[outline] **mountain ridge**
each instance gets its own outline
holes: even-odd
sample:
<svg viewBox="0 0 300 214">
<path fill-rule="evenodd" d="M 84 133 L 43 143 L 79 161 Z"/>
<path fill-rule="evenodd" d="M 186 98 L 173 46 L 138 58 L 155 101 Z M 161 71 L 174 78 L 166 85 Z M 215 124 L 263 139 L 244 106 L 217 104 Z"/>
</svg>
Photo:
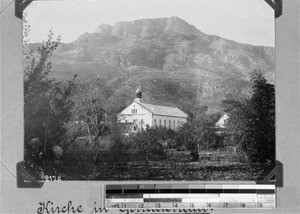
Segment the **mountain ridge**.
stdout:
<svg viewBox="0 0 300 214">
<path fill-rule="evenodd" d="M 157 99 L 160 91 L 164 91 L 165 95 L 161 95 L 161 100 L 174 103 L 178 106 L 184 108 L 203 104 L 215 109 L 220 109 L 219 105 L 222 100 L 229 97 L 241 97 L 248 94 L 250 71 L 260 69 L 271 83 L 275 83 L 275 48 L 264 46 L 256 46 L 240 43 L 214 35 L 207 35 L 177 16 L 152 19 L 143 19 L 132 21 L 118 22 L 114 25 L 100 24 L 93 33 L 85 33 L 72 43 L 62 43 L 51 59 L 53 66 L 52 75 L 58 79 L 70 79 L 74 74 L 78 74 L 80 80 L 87 81 L 92 78 L 99 77 L 107 81 L 107 86 L 116 91 L 110 100 L 118 105 L 129 102 L 133 99 L 135 89 L 139 85 L 144 85 L 144 91 L 149 99 L 153 98 Z M 38 44 L 29 44 L 27 49 L 33 49 Z M 179 95 L 173 94 L 174 90 Z"/>
<path fill-rule="evenodd" d="M 150 19 L 142 19 L 131 21 L 124 21 L 118 22 L 113 25 L 102 24 L 95 29 L 94 33 L 98 33 L 109 34 L 113 36 L 125 37 L 128 36 L 135 36 L 139 38 L 155 37 L 156 36 L 166 34 L 176 34 L 183 33 L 181 34 L 202 35 L 206 35 L 192 25 L 191 25 L 184 20 L 175 16 L 173 17 L 169 17 Z"/>
</svg>

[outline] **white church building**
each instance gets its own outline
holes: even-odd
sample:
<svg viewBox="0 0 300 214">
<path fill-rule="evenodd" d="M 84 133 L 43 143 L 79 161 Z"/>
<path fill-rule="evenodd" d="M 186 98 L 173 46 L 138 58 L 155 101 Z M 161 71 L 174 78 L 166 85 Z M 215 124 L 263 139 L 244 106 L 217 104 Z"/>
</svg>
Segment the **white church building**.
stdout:
<svg viewBox="0 0 300 214">
<path fill-rule="evenodd" d="M 136 92 L 137 98 L 127 107 L 120 113 L 118 115 L 118 123 L 133 123 L 134 126 L 132 131 L 136 131 L 139 129 L 145 129 L 147 125 L 150 127 L 164 127 L 174 130 L 181 125 L 187 122 L 188 115 L 184 112 L 175 106 L 165 103 L 157 101 L 151 100 L 143 100 L 140 88 Z"/>
</svg>

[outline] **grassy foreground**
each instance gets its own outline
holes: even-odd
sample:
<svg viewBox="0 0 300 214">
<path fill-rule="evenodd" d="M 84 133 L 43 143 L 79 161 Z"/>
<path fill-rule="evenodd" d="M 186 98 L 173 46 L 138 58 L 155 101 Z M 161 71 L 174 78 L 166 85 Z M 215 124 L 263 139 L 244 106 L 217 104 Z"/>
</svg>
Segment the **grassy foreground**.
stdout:
<svg viewBox="0 0 300 214">
<path fill-rule="evenodd" d="M 274 164 L 258 163 L 248 163 L 244 156 L 235 154 L 233 152 L 224 150 L 203 151 L 199 152 L 199 161 L 193 161 L 189 152 L 185 151 L 179 151 L 168 149 L 164 151 L 164 155 L 149 155 L 148 170 L 144 160 L 144 156 L 129 154 L 122 156 L 117 163 L 108 155 L 103 153 L 100 160 L 96 164 L 90 162 L 88 152 L 80 152 L 67 155 L 65 161 L 70 163 L 71 159 L 73 164 L 64 164 L 64 162 L 58 165 L 45 166 L 45 173 L 60 176 L 64 180 L 160 180 L 189 181 L 236 180 L 254 180 L 259 179 L 265 176 L 274 168 Z"/>
</svg>

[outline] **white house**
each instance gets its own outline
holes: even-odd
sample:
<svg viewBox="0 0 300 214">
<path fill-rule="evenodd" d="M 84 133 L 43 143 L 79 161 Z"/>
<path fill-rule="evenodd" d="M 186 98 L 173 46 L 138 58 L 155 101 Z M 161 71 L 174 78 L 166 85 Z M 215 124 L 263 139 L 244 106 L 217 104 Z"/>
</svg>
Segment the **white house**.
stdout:
<svg viewBox="0 0 300 214">
<path fill-rule="evenodd" d="M 148 100 L 144 100 L 142 97 L 142 93 L 139 88 L 136 93 L 137 97 L 133 102 L 118 115 L 118 121 L 121 123 L 132 123 L 139 124 L 140 128 L 146 128 L 147 124 L 150 127 L 165 127 L 169 129 L 175 130 L 179 126 L 187 122 L 188 115 L 184 112 L 178 108 L 174 106 L 160 101 Z"/>
<path fill-rule="evenodd" d="M 221 117 L 216 124 L 215 124 L 217 128 L 226 128 L 227 122 L 228 124 L 229 115 L 225 113 L 222 117 L 221 115 Z"/>
<path fill-rule="evenodd" d="M 219 134 L 225 133 L 224 132 L 228 123 L 229 116 L 226 112 L 225 115 L 224 113 L 215 125 L 216 133 Z"/>
</svg>

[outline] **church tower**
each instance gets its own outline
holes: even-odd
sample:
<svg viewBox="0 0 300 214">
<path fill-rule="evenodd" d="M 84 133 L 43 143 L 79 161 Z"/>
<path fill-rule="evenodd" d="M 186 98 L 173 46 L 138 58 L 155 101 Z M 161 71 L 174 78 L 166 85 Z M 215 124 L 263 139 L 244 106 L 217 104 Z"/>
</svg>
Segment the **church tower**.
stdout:
<svg viewBox="0 0 300 214">
<path fill-rule="evenodd" d="M 136 99 L 134 100 L 138 101 L 142 100 L 142 93 L 140 85 L 136 91 Z"/>
</svg>

